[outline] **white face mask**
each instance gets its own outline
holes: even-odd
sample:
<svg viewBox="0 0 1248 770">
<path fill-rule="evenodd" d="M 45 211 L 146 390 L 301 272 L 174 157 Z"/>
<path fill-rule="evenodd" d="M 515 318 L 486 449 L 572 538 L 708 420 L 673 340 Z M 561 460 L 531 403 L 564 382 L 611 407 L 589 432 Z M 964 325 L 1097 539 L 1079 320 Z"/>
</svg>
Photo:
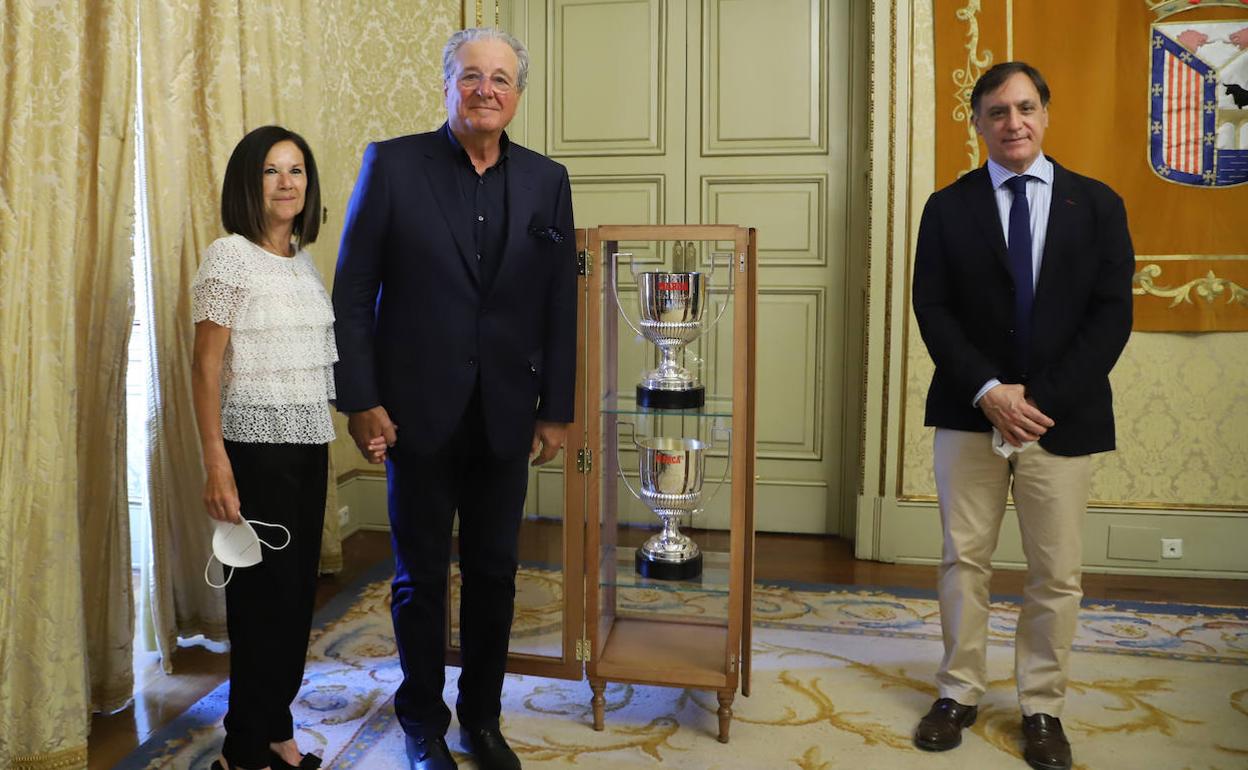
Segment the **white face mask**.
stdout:
<svg viewBox="0 0 1248 770">
<path fill-rule="evenodd" d="M 273 550 L 282 550 L 290 544 L 291 538 L 289 530 L 282 525 L 244 519 L 241 524 L 219 521 L 214 521 L 215 529 L 212 542 L 213 550 L 205 567 L 205 582 L 210 586 L 216 588 L 224 588 L 233 576 L 233 569 L 254 566 L 262 561 L 262 544 Z M 272 545 L 260 539 L 252 526 L 254 524 L 281 529 L 286 533 L 286 542 L 279 546 Z M 228 566 L 232 569 L 222 584 L 214 584 L 207 575 L 214 557 L 224 566 Z"/>
</svg>

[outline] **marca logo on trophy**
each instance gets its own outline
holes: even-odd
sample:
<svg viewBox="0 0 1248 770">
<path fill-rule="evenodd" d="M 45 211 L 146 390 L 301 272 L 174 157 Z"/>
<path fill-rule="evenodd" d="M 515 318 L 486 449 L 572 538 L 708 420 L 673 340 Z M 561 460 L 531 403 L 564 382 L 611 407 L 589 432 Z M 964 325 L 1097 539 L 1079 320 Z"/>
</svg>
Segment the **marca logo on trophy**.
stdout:
<svg viewBox="0 0 1248 770">
<path fill-rule="evenodd" d="M 1173 183 L 1206 187 L 1225 187 L 1248 183 L 1248 18 L 1225 20 L 1159 21 L 1191 9 L 1195 5 L 1187 0 L 1149 3 L 1158 20 L 1150 27 L 1150 164 L 1156 174 Z M 1222 5 L 1244 7 L 1237 3 L 1204 2 L 1203 6 Z"/>
<path fill-rule="evenodd" d="M 613 296 L 622 317 L 634 332 L 650 341 L 660 352 L 660 362 L 657 368 L 644 374 L 636 389 L 636 402 L 639 407 L 662 409 L 685 409 L 702 407 L 705 403 L 705 388 L 695 373 L 681 364 L 679 358 L 686 347 L 718 322 L 727 306 L 726 302 L 721 305 L 719 312 L 709 325 L 704 325 L 711 282 L 717 254 L 711 254 L 711 272 L 638 272 L 632 253 L 618 252 L 612 255 L 612 262 L 609 266 Z M 639 322 L 635 325 L 620 302 L 617 271 L 620 257 L 628 257 L 638 291 Z M 728 292 L 732 287 L 732 270 L 728 269 Z"/>
</svg>

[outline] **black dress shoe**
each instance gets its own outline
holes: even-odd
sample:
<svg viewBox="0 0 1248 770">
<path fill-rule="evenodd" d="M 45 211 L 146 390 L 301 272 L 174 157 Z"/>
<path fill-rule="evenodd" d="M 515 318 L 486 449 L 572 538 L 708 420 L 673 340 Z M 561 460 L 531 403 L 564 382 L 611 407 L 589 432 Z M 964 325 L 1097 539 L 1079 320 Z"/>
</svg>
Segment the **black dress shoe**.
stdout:
<svg viewBox="0 0 1248 770">
<path fill-rule="evenodd" d="M 405 741 L 410 770 L 456 770 L 457 766 L 443 737 L 415 736 L 408 734 Z"/>
<path fill-rule="evenodd" d="M 1060 719 L 1043 713 L 1039 713 L 1031 716 L 1023 716 L 1022 727 L 1025 740 L 1024 758 L 1033 769 L 1040 770 L 1069 770 L 1072 766 L 1072 757 L 1070 745 L 1064 733 Z"/>
<path fill-rule="evenodd" d="M 933 705 L 927 714 L 922 718 L 915 731 L 913 741 L 918 748 L 929 751 L 945 751 L 958 747 L 962 741 L 961 730 L 974 724 L 977 716 L 977 706 L 969 706 L 963 705 L 950 698 L 939 698 Z"/>
<path fill-rule="evenodd" d="M 497 724 L 478 727 L 469 727 L 461 726 L 461 737 L 480 770 L 521 770 L 521 765 L 519 759 L 506 742 Z"/>
</svg>

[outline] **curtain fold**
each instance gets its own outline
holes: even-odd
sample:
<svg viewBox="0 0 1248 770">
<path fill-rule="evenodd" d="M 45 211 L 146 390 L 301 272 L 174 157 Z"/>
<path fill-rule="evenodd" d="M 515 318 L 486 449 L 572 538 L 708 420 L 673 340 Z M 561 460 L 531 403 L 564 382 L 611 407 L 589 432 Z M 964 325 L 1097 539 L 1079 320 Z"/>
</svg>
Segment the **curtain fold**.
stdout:
<svg viewBox="0 0 1248 770">
<path fill-rule="evenodd" d="M 0 766 L 26 769 L 85 767 L 89 710 L 119 708 L 130 697 L 132 612 L 126 518 L 123 377 L 131 312 L 129 230 L 131 223 L 134 3 L 10 3 L 0 18 L 0 282 L 0 407 L 6 428 L 0 448 L 0 754 Z"/>
<path fill-rule="evenodd" d="M 320 36 L 316 0 L 276 0 L 264 4 L 219 0 L 138 0 L 141 19 L 142 84 L 148 185 L 154 348 L 150 480 L 154 572 L 143 582 L 150 595 L 156 641 L 165 669 L 170 672 L 177 638 L 198 635 L 220 641 L 226 637 L 223 594 L 205 585 L 201 573 L 210 551 L 211 529 L 200 500 L 203 481 L 201 455 L 191 399 L 190 372 L 193 332 L 189 311 L 189 288 L 206 245 L 222 235 L 218 202 L 225 168 L 232 149 L 249 129 L 276 122 L 304 135 L 315 153 L 319 150 Z M 337 515 L 331 515 L 329 546 L 336 547 Z"/>
<path fill-rule="evenodd" d="M 102 170 L 80 197 L 90 215 L 79 218 L 80 241 L 98 245 L 99 258 L 83 261 L 78 274 L 77 333 L 79 519 L 82 532 L 82 578 L 91 710 L 113 712 L 132 700 L 134 611 L 127 485 L 125 383 L 129 338 L 134 311 L 132 264 L 135 60 L 130 54 L 136 45 L 134 3 L 87 5 L 87 28 L 107 36 L 97 43 L 104 56 L 92 45 L 83 61 L 85 103 L 78 131 Z"/>
</svg>

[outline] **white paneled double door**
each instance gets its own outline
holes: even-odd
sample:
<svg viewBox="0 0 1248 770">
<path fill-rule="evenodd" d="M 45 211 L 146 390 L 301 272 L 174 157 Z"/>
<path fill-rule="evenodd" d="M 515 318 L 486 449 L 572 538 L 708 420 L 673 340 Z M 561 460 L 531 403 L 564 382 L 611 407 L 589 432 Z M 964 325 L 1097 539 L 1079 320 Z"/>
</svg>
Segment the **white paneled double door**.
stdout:
<svg viewBox="0 0 1248 770">
<path fill-rule="evenodd" d="M 518 0 L 500 6 L 501 21 L 531 49 L 530 81 L 511 133 L 516 140 L 567 165 L 571 175 L 577 228 L 619 224 L 737 224 L 758 229 L 759 263 L 757 409 L 757 527 L 763 531 L 850 534 L 859 466 L 856 409 L 861 370 L 854 335 L 861 334 L 860 307 L 851 286 L 851 208 L 864 205 L 853 178 L 855 92 L 850 75 L 865 76 L 853 57 L 865 23 L 860 3 L 831 0 Z M 670 244 L 625 244 L 638 270 L 665 265 L 708 271 L 720 243 L 683 244 L 676 254 Z M 558 470 L 538 473 L 529 505 L 540 510 L 560 505 Z M 620 393 L 626 393 L 647 363 L 639 358 L 633 366 L 621 366 Z M 635 314 L 629 265 L 619 268 L 622 303 Z M 691 349 L 695 357 L 718 340 L 713 328 Z M 732 372 L 705 371 L 709 393 Z M 712 505 L 703 526 L 714 527 L 728 514 Z M 708 485 L 720 472 L 713 464 L 707 471 Z M 713 285 L 727 273 L 718 264 Z"/>
</svg>

